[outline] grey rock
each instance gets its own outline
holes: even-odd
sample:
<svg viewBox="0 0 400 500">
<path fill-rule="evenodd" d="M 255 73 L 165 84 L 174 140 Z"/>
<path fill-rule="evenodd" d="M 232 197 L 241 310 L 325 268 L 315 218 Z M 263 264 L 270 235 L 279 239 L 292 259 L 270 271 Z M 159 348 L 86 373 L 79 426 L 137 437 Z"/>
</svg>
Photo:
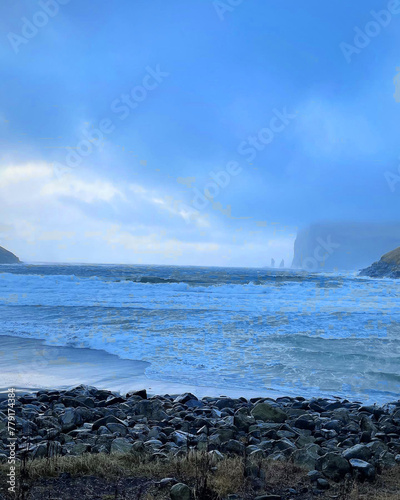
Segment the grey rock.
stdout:
<svg viewBox="0 0 400 500">
<path fill-rule="evenodd" d="M 192 496 L 192 494 L 191 490 L 186 484 L 182 483 L 178 483 L 174 485 L 173 485 L 170 491 L 170 494 L 171 500 L 191 500 Z"/>
<path fill-rule="evenodd" d="M 359 472 L 365 478 L 371 481 L 375 479 L 376 472 L 374 466 L 368 462 L 355 458 L 353 458 L 349 460 L 351 467 Z"/>
<path fill-rule="evenodd" d="M 367 447 L 369 446 L 358 444 L 354 446 L 345 450 L 342 454 L 343 457 L 348 460 L 353 459 L 358 459 L 362 460 L 367 461 L 369 460 L 372 454 L 372 453 L 371 449 Z"/>
<path fill-rule="evenodd" d="M 192 446 L 196 443 L 198 438 L 194 435 L 186 432 L 180 431 L 174 431 L 170 436 L 170 437 L 176 445 L 181 446 L 192 445 Z"/>
<path fill-rule="evenodd" d="M 315 470 L 311 470 L 307 473 L 307 477 L 312 481 L 316 481 L 320 478 L 323 478 L 323 476 L 321 472 L 314 469 Z"/>
<path fill-rule="evenodd" d="M 244 452 L 245 448 L 244 444 L 236 440 L 231 439 L 226 443 L 224 445 L 224 450 L 230 453 L 241 454 L 245 453 Z"/>
<path fill-rule="evenodd" d="M 67 408 L 64 413 L 60 415 L 59 419 L 61 426 L 63 432 L 67 432 L 72 430 L 82 423 L 82 422 L 81 418 L 77 412 L 74 408 Z"/>
<path fill-rule="evenodd" d="M 181 395 L 180 395 L 176 398 L 175 398 L 174 402 L 177 403 L 185 404 L 191 400 L 196 400 L 197 402 L 198 398 L 196 396 L 190 393 L 185 393 Z"/>
<path fill-rule="evenodd" d="M 315 428 L 315 422 L 312 416 L 307 414 L 303 414 L 295 420 L 294 424 L 294 427 L 301 429 L 314 430 Z"/>
<path fill-rule="evenodd" d="M 127 453 L 131 452 L 133 447 L 132 443 L 127 440 L 126 438 L 120 437 L 114 439 L 111 444 L 111 453 Z"/>
<path fill-rule="evenodd" d="M 160 421 L 168 418 L 168 414 L 164 411 L 160 402 L 151 400 L 143 400 L 138 402 L 135 409 L 139 415 L 143 415 L 152 420 L 156 420 Z"/>
<path fill-rule="evenodd" d="M 146 389 L 142 389 L 144 390 L 132 391 L 128 392 L 126 395 L 127 398 L 129 398 L 133 396 L 138 396 L 143 399 L 147 399 L 147 393 Z"/>
<path fill-rule="evenodd" d="M 282 500 L 282 498 L 280 495 L 270 494 L 266 494 L 262 495 L 256 496 L 254 500 Z"/>
<path fill-rule="evenodd" d="M 108 415 L 108 416 L 103 417 L 95 421 L 92 426 L 93 431 L 95 431 L 99 429 L 99 428 L 103 426 L 107 426 L 107 424 L 114 423 L 118 423 L 124 425 L 125 425 L 124 422 L 112 415 Z"/>
<path fill-rule="evenodd" d="M 240 408 L 235 412 L 234 417 L 234 424 L 238 429 L 243 430 L 248 430 L 249 426 L 255 424 L 255 420 L 254 416 L 250 415 L 248 409 L 244 408 Z"/>
<path fill-rule="evenodd" d="M 70 449 L 70 454 L 76 456 L 81 455 L 86 452 L 90 451 L 91 446 L 87 443 L 75 443 Z"/>
<path fill-rule="evenodd" d="M 293 460 L 296 465 L 303 467 L 311 471 L 315 469 L 316 463 L 319 458 L 316 447 L 315 449 L 312 445 L 305 449 L 295 450 L 292 455 Z"/>
<path fill-rule="evenodd" d="M 222 428 L 217 430 L 216 430 L 215 434 L 213 434 L 210 438 L 210 440 L 213 436 L 214 435 L 218 436 L 219 440 L 219 442 L 223 443 L 234 437 L 234 431 L 230 428 Z"/>
<path fill-rule="evenodd" d="M 379 463 L 385 468 L 390 468 L 395 466 L 396 465 L 396 461 L 395 456 L 394 454 L 388 451 L 383 451 L 379 456 Z"/>
<path fill-rule="evenodd" d="M 144 442 L 145 447 L 149 447 L 154 449 L 158 449 L 162 447 L 163 445 L 162 441 L 155 439 L 151 439 L 149 440 Z"/>
<path fill-rule="evenodd" d="M 178 482 L 175 478 L 169 477 L 168 478 L 164 478 L 157 483 L 156 483 L 160 488 L 164 488 L 164 487 L 177 484 Z"/>
<path fill-rule="evenodd" d="M 331 452 L 324 455 L 317 460 L 316 466 L 317 470 L 321 470 L 322 473 L 329 479 L 336 481 L 338 481 L 344 477 L 351 470 L 349 462 L 344 458 L 340 455 Z"/>
<path fill-rule="evenodd" d="M 315 438 L 312 436 L 306 436 L 300 435 L 295 442 L 297 447 L 300 448 L 306 447 L 307 445 L 315 443 Z"/>
<path fill-rule="evenodd" d="M 381 441 L 373 441 L 365 445 L 371 452 L 371 454 L 380 456 L 379 455 L 383 452 L 388 450 L 388 449 L 387 445 Z"/>
<path fill-rule="evenodd" d="M 237 399 L 225 398 L 221 398 L 216 401 L 215 405 L 218 410 L 221 410 L 227 408 L 234 408 L 239 405 L 241 401 Z"/>
<path fill-rule="evenodd" d="M 128 431 L 127 427 L 124 425 L 120 423 L 116 423 L 110 422 L 112 423 L 108 423 L 106 427 L 112 433 L 116 433 L 120 436 L 124 437 L 127 435 Z"/>
<path fill-rule="evenodd" d="M 260 420 L 264 422 L 282 423 L 286 421 L 288 417 L 286 413 L 279 408 L 264 402 L 261 402 L 256 404 L 254 408 L 251 410 L 251 414 L 256 420 Z"/>
<path fill-rule="evenodd" d="M 43 458 L 48 457 L 48 447 L 46 443 L 40 443 L 36 445 L 34 445 L 31 449 L 31 454 L 33 458 Z"/>
<path fill-rule="evenodd" d="M 289 440 L 290 439 L 284 438 L 275 442 L 274 447 L 276 452 L 277 451 L 288 451 L 288 453 L 290 453 L 294 450 L 296 449 L 296 445 Z"/>
<path fill-rule="evenodd" d="M 322 478 L 318 478 L 317 481 L 317 487 L 323 490 L 329 489 L 330 487 L 329 483 L 326 479 Z"/>
<path fill-rule="evenodd" d="M 363 416 L 360 422 L 360 426 L 361 430 L 367 432 L 371 435 L 373 435 L 377 432 L 377 428 L 376 427 L 369 417 Z"/>
</svg>

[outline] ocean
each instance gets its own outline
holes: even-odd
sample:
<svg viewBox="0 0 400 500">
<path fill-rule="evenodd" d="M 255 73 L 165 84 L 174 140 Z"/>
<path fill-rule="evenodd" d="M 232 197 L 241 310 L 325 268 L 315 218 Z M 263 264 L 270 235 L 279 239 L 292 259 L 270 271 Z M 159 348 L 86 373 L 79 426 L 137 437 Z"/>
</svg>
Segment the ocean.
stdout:
<svg viewBox="0 0 400 500">
<path fill-rule="evenodd" d="M 398 283 L 394 280 L 359 277 L 355 274 L 309 273 L 303 271 L 243 268 L 158 266 L 135 265 L 22 264 L 0 266 L 0 335 L 43 339 L 47 345 L 103 350 L 124 359 L 146 361 L 146 377 L 161 381 L 230 389 L 260 391 L 271 390 L 290 395 L 309 397 L 318 396 L 335 396 L 364 401 L 386 402 L 400 397 L 400 300 Z"/>
</svg>

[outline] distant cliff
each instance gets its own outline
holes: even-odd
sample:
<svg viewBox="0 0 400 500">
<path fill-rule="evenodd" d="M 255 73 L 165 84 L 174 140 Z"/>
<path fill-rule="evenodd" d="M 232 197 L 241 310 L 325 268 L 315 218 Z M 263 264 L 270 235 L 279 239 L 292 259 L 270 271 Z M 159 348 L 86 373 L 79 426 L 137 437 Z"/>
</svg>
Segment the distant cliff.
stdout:
<svg viewBox="0 0 400 500">
<path fill-rule="evenodd" d="M 400 278 L 400 246 L 382 256 L 380 260 L 374 263 L 370 266 L 360 272 L 360 275 L 368 276 L 373 277 L 379 277 Z"/>
<path fill-rule="evenodd" d="M 0 264 L 9 264 L 20 263 L 20 262 L 19 258 L 9 251 L 2 247 L 0 247 Z"/>
<path fill-rule="evenodd" d="M 355 271 L 365 268 L 378 259 L 383 254 L 396 247 L 400 246 L 400 223 L 396 224 L 332 223 L 325 223 L 321 222 L 310 226 L 299 231 L 294 244 L 294 255 L 292 267 L 312 271 Z"/>
</svg>

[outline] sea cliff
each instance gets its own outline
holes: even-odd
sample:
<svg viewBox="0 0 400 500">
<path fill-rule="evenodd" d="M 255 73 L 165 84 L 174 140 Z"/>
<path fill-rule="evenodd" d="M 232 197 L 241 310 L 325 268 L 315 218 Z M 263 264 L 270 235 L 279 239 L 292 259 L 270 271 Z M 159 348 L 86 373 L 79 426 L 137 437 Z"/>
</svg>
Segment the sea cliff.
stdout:
<svg viewBox="0 0 400 500">
<path fill-rule="evenodd" d="M 365 268 L 378 259 L 380 255 L 400 245 L 400 224 L 379 224 L 327 222 L 319 222 L 299 230 L 294 245 L 294 255 L 292 268 L 303 269 L 311 272 L 318 271 L 355 271 Z"/>
</svg>

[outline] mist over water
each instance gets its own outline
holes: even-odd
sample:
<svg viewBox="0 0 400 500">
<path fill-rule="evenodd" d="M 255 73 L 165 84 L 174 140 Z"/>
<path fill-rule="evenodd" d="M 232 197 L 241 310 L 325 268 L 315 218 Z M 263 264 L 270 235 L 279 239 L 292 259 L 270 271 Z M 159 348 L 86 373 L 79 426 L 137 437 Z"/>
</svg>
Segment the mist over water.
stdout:
<svg viewBox="0 0 400 500">
<path fill-rule="evenodd" d="M 147 375 L 155 379 L 216 387 L 260 390 L 272 388 L 290 395 L 336 395 L 348 398 L 381 402 L 392 400 L 400 394 L 400 304 L 398 286 L 394 280 L 375 280 L 342 274 L 315 274 L 287 270 L 181 267 L 173 266 L 3 265 L 0 271 L 0 334 L 45 339 L 48 344 L 101 349 L 127 359 L 148 361 Z"/>
</svg>

